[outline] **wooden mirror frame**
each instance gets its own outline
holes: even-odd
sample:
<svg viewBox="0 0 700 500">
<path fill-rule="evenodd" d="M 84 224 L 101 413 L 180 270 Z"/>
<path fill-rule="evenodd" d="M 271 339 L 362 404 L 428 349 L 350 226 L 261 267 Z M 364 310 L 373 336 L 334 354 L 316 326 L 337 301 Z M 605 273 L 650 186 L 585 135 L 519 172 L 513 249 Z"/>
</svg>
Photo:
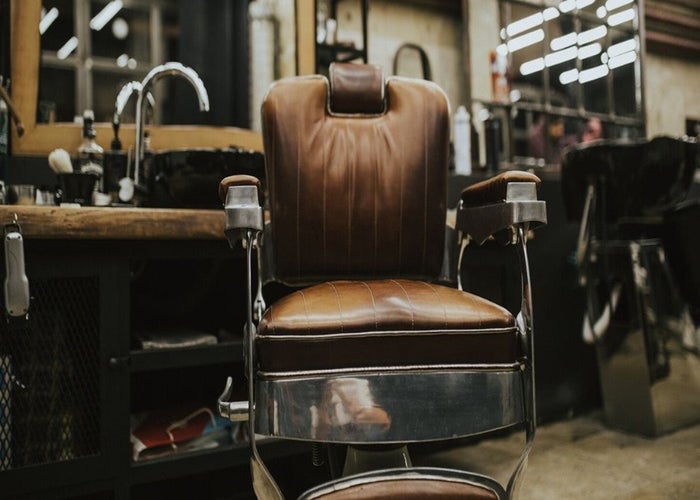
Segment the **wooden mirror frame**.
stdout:
<svg viewBox="0 0 700 500">
<path fill-rule="evenodd" d="M 28 156 L 42 156 L 57 148 L 63 148 L 69 151 L 76 151 L 81 141 L 81 125 L 73 123 L 58 123 L 48 124 L 36 123 L 40 57 L 40 36 L 38 28 L 41 8 L 41 0 L 11 0 L 11 68 L 12 97 L 24 127 L 24 134 L 20 138 L 12 125 L 11 155 Z M 234 127 L 168 125 L 170 126 L 149 126 L 152 148 L 157 149 L 196 147 L 228 147 L 234 145 L 262 152 L 262 135 L 250 130 Z M 97 123 L 96 127 L 98 143 L 108 145 L 112 136 L 111 123 Z M 124 149 L 133 146 L 135 135 L 134 124 L 122 124 L 121 136 Z M 313 7 L 313 0 L 297 0 L 297 5 L 310 3 Z M 297 43 L 302 42 L 307 35 L 303 33 L 297 35 Z"/>
</svg>

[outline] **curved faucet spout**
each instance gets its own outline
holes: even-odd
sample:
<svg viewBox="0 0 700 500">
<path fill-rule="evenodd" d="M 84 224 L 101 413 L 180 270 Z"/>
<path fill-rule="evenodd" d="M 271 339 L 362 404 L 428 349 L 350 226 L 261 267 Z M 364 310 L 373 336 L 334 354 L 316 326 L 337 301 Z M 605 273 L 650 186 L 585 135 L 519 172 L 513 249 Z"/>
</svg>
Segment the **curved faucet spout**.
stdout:
<svg viewBox="0 0 700 500">
<path fill-rule="evenodd" d="M 119 124 L 121 121 L 121 116 L 131 96 L 135 93 L 138 95 L 142 90 L 142 86 L 140 82 L 136 81 L 132 81 L 125 84 L 120 90 L 115 101 L 114 123 Z M 147 102 L 153 109 L 155 105 L 155 101 L 153 95 L 148 91 L 146 95 Z"/>
<path fill-rule="evenodd" d="M 139 186 L 140 163 L 142 159 L 143 151 L 144 123 L 145 105 L 144 96 L 155 82 L 166 76 L 176 76 L 184 78 L 194 89 L 198 97 L 200 111 L 209 111 L 209 100 L 207 91 L 202 81 L 194 69 L 183 65 L 178 62 L 168 62 L 155 67 L 149 72 L 141 83 L 141 89 L 138 93 L 138 97 L 136 109 L 136 125 L 134 183 Z"/>
<path fill-rule="evenodd" d="M 141 83 L 142 89 L 142 93 L 148 90 L 152 84 L 164 77 L 169 76 L 178 76 L 187 80 L 192 85 L 198 96 L 200 111 L 209 111 L 209 100 L 207 91 L 202 81 L 195 70 L 178 62 L 168 62 L 155 67 L 149 72 Z"/>
</svg>

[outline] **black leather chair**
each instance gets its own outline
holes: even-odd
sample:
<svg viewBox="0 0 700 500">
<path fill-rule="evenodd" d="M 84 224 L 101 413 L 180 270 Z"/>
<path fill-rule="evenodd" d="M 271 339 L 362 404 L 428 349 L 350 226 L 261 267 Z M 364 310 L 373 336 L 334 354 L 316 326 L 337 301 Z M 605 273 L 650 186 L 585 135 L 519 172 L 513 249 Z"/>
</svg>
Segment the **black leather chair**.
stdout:
<svg viewBox="0 0 700 500">
<path fill-rule="evenodd" d="M 219 411 L 233 419 L 248 420 L 256 433 L 279 438 L 348 445 L 343 475 L 305 493 L 302 498 L 346 499 L 379 498 L 510 498 L 534 439 L 535 419 L 532 313 L 526 246 L 528 229 L 546 221 L 545 204 L 536 197 L 539 178 L 526 172 L 507 172 L 463 191 L 454 228 L 458 248 L 495 237 L 504 244 L 514 244 L 522 259 L 522 309 L 516 318 L 505 308 L 454 287 L 437 284 L 445 253 L 450 116 L 446 95 L 432 82 L 395 77 L 385 80 L 380 69 L 370 65 L 333 64 L 329 80 L 321 76 L 294 77 L 273 83 L 262 105 L 262 116 L 268 201 L 258 178 L 237 175 L 222 180 L 220 192 L 226 210 L 226 233 L 233 246 L 242 239 L 247 250 L 249 319 L 246 329 L 248 391 L 252 402 L 229 402 L 230 386 L 221 397 Z M 405 443 L 450 439 L 518 426 L 526 430 L 526 444 L 508 485 L 468 471 L 411 466 Z M 255 249 L 264 253 L 261 274 L 299 289 L 266 307 L 252 286 Z M 251 433 L 252 467 L 255 491 L 260 499 L 283 497 L 262 461 Z"/>
<path fill-rule="evenodd" d="M 678 222 L 683 215 L 674 208 L 688 194 L 698 162 L 698 143 L 693 139 L 660 136 L 649 140 L 604 140 L 571 148 L 565 153 L 562 168 L 563 193 L 569 218 L 581 222 L 577 252 L 580 281 L 586 291 L 586 306 L 582 330 L 584 340 L 595 345 L 606 421 L 611 426 L 646 435 L 657 435 L 700 420 L 700 403 L 684 395 L 700 391 L 700 385 L 691 374 L 697 371 L 700 338 L 677 285 L 678 277 L 685 283 L 695 267 L 692 261 L 677 265 L 683 274 L 674 276 L 668 264 L 663 237 L 672 243 L 672 254 L 675 259 L 693 249 L 681 246 L 693 244 L 687 233 L 672 231 L 669 220 Z"/>
</svg>

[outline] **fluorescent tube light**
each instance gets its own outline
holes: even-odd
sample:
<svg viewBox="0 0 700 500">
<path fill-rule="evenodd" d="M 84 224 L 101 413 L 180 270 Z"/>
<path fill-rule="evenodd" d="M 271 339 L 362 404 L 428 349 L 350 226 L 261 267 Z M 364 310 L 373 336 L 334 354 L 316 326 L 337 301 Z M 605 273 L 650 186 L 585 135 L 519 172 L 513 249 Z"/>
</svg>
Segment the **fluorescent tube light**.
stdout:
<svg viewBox="0 0 700 500">
<path fill-rule="evenodd" d="M 603 64 L 592 68 L 580 71 L 578 77 L 578 81 L 583 84 L 591 81 L 605 77 L 609 72 L 608 66 Z"/>
<path fill-rule="evenodd" d="M 72 36 L 57 52 L 57 57 L 62 60 L 67 58 L 78 46 L 78 39 L 76 36 Z"/>
<path fill-rule="evenodd" d="M 596 14 L 598 18 L 602 19 L 606 16 L 608 12 L 606 8 L 602 6 L 596 10 Z"/>
<path fill-rule="evenodd" d="M 565 85 L 577 81 L 579 74 L 578 70 L 575 67 L 574 69 L 568 70 L 561 73 L 559 77 L 560 82 Z"/>
<path fill-rule="evenodd" d="M 608 24 L 611 26 L 616 26 L 632 20 L 636 17 L 636 14 L 634 8 L 630 8 L 611 15 L 608 18 Z"/>
<path fill-rule="evenodd" d="M 571 60 L 575 59 L 577 57 L 578 51 L 574 45 L 563 50 L 551 53 L 545 56 L 545 65 L 549 67 Z"/>
<path fill-rule="evenodd" d="M 89 24 L 90 28 L 96 31 L 100 31 L 123 7 L 123 0 L 112 0 L 97 14 L 91 19 Z"/>
<path fill-rule="evenodd" d="M 580 10 L 592 4 L 596 0 L 576 0 L 576 8 Z"/>
<path fill-rule="evenodd" d="M 543 22 L 543 17 L 542 13 L 538 12 L 518 20 L 506 26 L 506 32 L 508 36 L 513 36 L 526 31 L 537 26 L 541 25 Z"/>
<path fill-rule="evenodd" d="M 614 57 L 624 53 L 636 50 L 637 46 L 637 43 L 635 39 L 629 39 L 610 46 L 607 50 L 608 57 Z"/>
<path fill-rule="evenodd" d="M 510 52 L 514 52 L 523 48 L 534 44 L 540 42 L 544 39 L 544 32 L 541 28 L 536 30 L 514 38 L 507 42 L 507 47 Z"/>
<path fill-rule="evenodd" d="M 576 44 L 577 40 L 577 33 L 573 32 L 560 36 L 551 40 L 550 44 L 551 50 L 560 50 L 569 46 Z"/>
<path fill-rule="evenodd" d="M 579 45 L 585 45 L 599 39 L 603 37 L 607 34 L 607 28 L 603 25 L 579 33 L 577 37 L 577 41 Z"/>
<path fill-rule="evenodd" d="M 574 10 L 576 6 L 576 1 L 574 0 L 565 0 L 560 3 L 558 7 L 559 9 L 562 13 L 566 13 Z"/>
<path fill-rule="evenodd" d="M 55 7 L 53 7 L 47 12 L 43 15 L 39 24 L 39 31 L 42 36 L 57 18 L 58 18 L 59 14 L 59 10 Z"/>
<path fill-rule="evenodd" d="M 545 66 L 545 62 L 543 58 L 539 58 L 522 63 L 520 67 L 520 73 L 523 75 L 527 75 L 543 70 Z"/>
<path fill-rule="evenodd" d="M 582 47 L 578 48 L 578 58 L 582 60 L 600 54 L 602 50 L 601 44 L 596 42 Z"/>
<path fill-rule="evenodd" d="M 636 52 L 632 51 L 631 52 L 627 52 L 610 58 L 607 64 L 610 69 L 614 69 L 624 65 L 632 63 L 636 60 L 637 56 Z"/>
<path fill-rule="evenodd" d="M 607 0 L 605 7 L 608 11 L 614 10 L 625 5 L 632 3 L 635 0 Z"/>
<path fill-rule="evenodd" d="M 496 49 L 497 54 L 504 56 L 508 54 L 508 48 L 506 44 L 501 44 L 497 46 Z"/>
<path fill-rule="evenodd" d="M 544 21 L 549 21 L 558 17 L 559 15 L 559 10 L 553 7 L 550 7 L 545 9 L 542 13 L 542 14 Z"/>
</svg>

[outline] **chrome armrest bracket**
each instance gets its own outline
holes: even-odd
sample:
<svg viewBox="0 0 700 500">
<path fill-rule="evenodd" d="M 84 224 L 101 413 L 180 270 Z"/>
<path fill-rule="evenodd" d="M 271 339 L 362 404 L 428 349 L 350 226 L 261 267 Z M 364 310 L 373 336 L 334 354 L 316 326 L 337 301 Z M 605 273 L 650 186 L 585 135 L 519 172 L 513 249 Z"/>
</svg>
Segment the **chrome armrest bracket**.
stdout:
<svg viewBox="0 0 700 500">
<path fill-rule="evenodd" d="M 472 206 L 467 206 L 461 200 L 457 212 L 456 228 L 460 234 L 461 238 L 468 236 L 478 244 L 482 243 L 491 236 L 501 231 L 521 225 L 531 228 L 546 224 L 547 220 L 545 201 L 537 200 L 535 183 L 526 182 L 511 182 L 507 187 L 506 199 L 498 202 Z"/>
<path fill-rule="evenodd" d="M 246 230 L 250 230 L 256 233 L 262 232 L 263 228 L 263 211 L 258 198 L 258 187 L 251 185 L 239 185 L 227 187 L 228 189 L 224 206 L 226 216 L 225 223 L 225 233 L 229 243 L 232 247 L 236 244 L 238 240 L 245 239 Z"/>
</svg>

